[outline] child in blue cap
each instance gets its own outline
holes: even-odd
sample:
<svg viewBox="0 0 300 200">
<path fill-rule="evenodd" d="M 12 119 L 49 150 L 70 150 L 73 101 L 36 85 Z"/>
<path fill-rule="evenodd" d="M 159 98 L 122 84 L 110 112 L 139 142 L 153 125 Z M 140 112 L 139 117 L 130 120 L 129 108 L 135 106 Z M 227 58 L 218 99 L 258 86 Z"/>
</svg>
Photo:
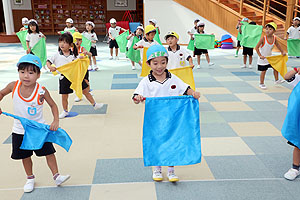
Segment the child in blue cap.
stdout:
<svg viewBox="0 0 300 200">
<path fill-rule="evenodd" d="M 45 123 L 43 116 L 43 105 L 45 99 L 51 109 L 53 117 L 53 120 L 50 126 L 50 130 L 56 131 L 59 126 L 58 108 L 47 89 L 36 82 L 40 77 L 40 72 L 42 65 L 39 57 L 31 54 L 27 54 L 21 58 L 17 64 L 19 76 L 19 80 L 9 83 L 4 89 L 0 90 L 0 102 L 7 94 L 12 93 L 14 109 L 14 114 L 21 117 L 41 123 Z M 12 153 L 11 158 L 15 160 L 21 159 L 27 176 L 27 181 L 24 187 L 24 192 L 31 192 L 34 188 L 35 177 L 32 168 L 33 165 L 31 157 L 33 154 L 33 150 L 25 150 L 20 149 L 23 139 L 25 131 L 20 121 L 15 119 L 14 121 L 12 133 Z M 56 152 L 55 149 L 51 143 L 47 142 L 41 149 L 34 151 L 37 156 L 46 156 L 47 163 L 53 175 L 56 185 L 60 185 L 71 177 L 69 175 L 63 176 L 58 173 L 58 168 L 56 158 L 54 154 Z M 0 108 L 0 115 L 2 112 Z"/>
<path fill-rule="evenodd" d="M 185 83 L 175 75 L 170 73 L 167 69 L 168 59 L 168 53 L 166 49 L 161 45 L 153 45 L 148 49 L 147 54 L 147 63 L 151 69 L 150 74 L 142 79 L 135 91 L 133 97 L 134 103 L 138 104 L 144 101 L 146 97 L 164 97 L 168 96 L 191 95 L 198 100 L 200 97 L 200 93 L 193 90 L 190 86 Z M 156 166 L 153 172 L 153 181 L 162 181 L 163 179 L 161 166 Z M 179 180 L 174 171 L 174 166 L 168 166 L 168 178 L 170 182 L 175 182 Z"/>
</svg>

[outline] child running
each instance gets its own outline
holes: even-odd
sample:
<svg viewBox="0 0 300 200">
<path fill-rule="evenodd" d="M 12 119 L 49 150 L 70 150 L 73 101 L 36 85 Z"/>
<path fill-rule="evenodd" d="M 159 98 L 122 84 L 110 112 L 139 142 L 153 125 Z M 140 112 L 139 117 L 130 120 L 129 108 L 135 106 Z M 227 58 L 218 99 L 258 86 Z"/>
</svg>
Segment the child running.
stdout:
<svg viewBox="0 0 300 200">
<path fill-rule="evenodd" d="M 128 42 L 127 45 L 126 50 L 128 51 L 129 48 L 131 48 L 133 41 L 133 40 L 135 36 L 140 40 L 143 38 L 144 28 L 142 26 L 138 26 L 136 30 L 128 36 L 127 37 Z M 131 60 L 132 67 L 132 71 L 133 70 L 137 69 L 135 67 L 135 62 Z M 140 62 L 139 60 L 139 65 L 142 66 L 141 60 Z"/>
<path fill-rule="evenodd" d="M 191 95 L 198 100 L 200 97 L 200 93 L 196 92 L 180 79 L 176 76 L 172 74 L 167 70 L 168 58 L 168 54 L 165 48 L 161 45 L 153 45 L 148 49 L 147 54 L 147 63 L 151 69 L 150 74 L 142 79 L 134 93 L 133 99 L 134 103 L 138 104 L 148 97 L 163 97 L 170 96 L 187 95 Z M 163 179 L 161 166 L 156 166 L 153 172 L 153 181 L 162 181 Z M 175 182 L 179 180 L 175 173 L 174 166 L 168 166 L 168 180 L 171 182 Z M 174 85 L 176 86 L 175 90 L 172 86 Z"/>
<path fill-rule="evenodd" d="M 51 72 L 53 72 L 57 70 L 56 68 L 69 63 L 77 59 L 78 53 L 78 52 L 77 48 L 73 42 L 73 38 L 71 34 L 67 32 L 67 33 L 62 34 L 59 38 L 59 47 L 58 52 L 49 59 L 47 61 L 47 65 Z M 69 115 L 68 108 L 68 97 L 70 93 L 73 93 L 73 91 L 70 87 L 71 83 L 62 73 L 61 76 L 59 80 L 59 92 L 62 96 L 62 102 L 63 110 L 59 117 L 61 120 Z M 103 103 L 96 103 L 94 99 L 90 93 L 89 92 L 89 87 L 88 83 L 84 80 L 83 79 L 82 86 L 82 91 L 85 96 L 88 100 L 93 106 L 95 110 L 99 109 L 103 107 Z M 73 47 L 73 51 L 71 50 Z"/>
<path fill-rule="evenodd" d="M 22 26 L 24 26 L 20 28 L 20 31 L 24 31 L 28 30 L 28 25 L 29 21 L 28 18 L 24 17 L 22 19 Z"/>
<path fill-rule="evenodd" d="M 266 58 L 267 56 L 271 56 L 274 45 L 278 48 L 283 56 L 287 55 L 286 54 L 283 50 L 278 42 L 276 37 L 274 34 L 277 28 L 277 25 L 273 22 L 269 22 L 265 27 L 265 36 L 262 37 L 255 48 L 257 53 L 259 57 L 257 64 L 258 66 L 258 71 L 261 71 L 260 78 L 260 82 L 259 87 L 264 90 L 268 89 L 267 88 L 264 83 L 266 72 L 268 68 L 272 68 L 272 67 Z M 274 76 L 275 80 L 275 84 L 280 84 L 284 82 L 284 81 L 278 79 L 278 71 L 276 71 L 273 67 Z"/>
<path fill-rule="evenodd" d="M 51 109 L 53 117 L 53 120 L 50 126 L 50 130 L 55 131 L 57 130 L 59 126 L 58 109 L 56 104 L 51 97 L 50 94 L 46 88 L 41 86 L 37 81 L 40 77 L 40 71 L 42 67 L 42 64 L 40 60 L 36 55 L 28 54 L 20 58 L 17 64 L 19 76 L 19 80 L 9 83 L 5 88 L 0 91 L 0 101 L 8 94 L 12 93 L 14 110 L 14 114 L 21 117 L 41 123 L 45 123 L 43 116 L 43 104 L 45 99 Z M 20 121 L 15 118 L 12 131 L 12 151 L 11 158 L 15 160 L 22 160 L 23 165 L 27 178 L 26 184 L 24 186 L 24 192 L 31 192 L 34 190 L 35 178 L 33 171 L 33 163 L 31 157 L 34 151 L 38 157 L 44 156 L 46 157 L 47 163 L 52 173 L 55 184 L 60 185 L 70 178 L 70 175 L 60 175 L 58 171 L 58 167 L 55 155 L 56 151 L 52 143 L 46 142 L 40 150 L 24 150 L 20 149 L 23 139 L 25 131 Z M 2 112 L 0 108 L 0 115 Z"/>
<path fill-rule="evenodd" d="M 73 20 L 70 18 L 69 17 L 66 21 L 66 27 L 64 28 L 64 32 L 78 32 L 78 31 L 73 25 Z M 60 31 L 57 33 L 60 35 L 63 33 Z"/>
<path fill-rule="evenodd" d="M 119 47 L 115 39 L 116 39 L 117 36 L 119 36 L 120 31 L 126 31 L 126 29 L 124 29 L 119 26 L 117 26 L 117 21 L 113 18 L 110 19 L 110 24 L 111 26 L 108 31 L 109 37 L 109 41 L 110 55 L 111 55 L 109 59 L 112 60 L 113 58 L 113 48 L 115 48 L 115 59 L 117 60 L 119 59 L 118 55 L 118 51 Z"/>
<path fill-rule="evenodd" d="M 92 44 L 90 50 L 90 52 L 93 54 L 91 55 L 93 56 L 89 56 L 90 60 L 90 63 L 89 70 L 93 70 L 97 71 L 98 69 L 96 62 L 97 51 L 96 44 L 98 40 L 97 36 L 94 29 L 95 28 L 95 24 L 93 22 L 89 21 L 87 21 L 86 24 L 86 31 L 85 31 L 81 34 L 88 39 L 91 40 Z M 92 57 L 92 60 L 91 58 Z"/>
</svg>

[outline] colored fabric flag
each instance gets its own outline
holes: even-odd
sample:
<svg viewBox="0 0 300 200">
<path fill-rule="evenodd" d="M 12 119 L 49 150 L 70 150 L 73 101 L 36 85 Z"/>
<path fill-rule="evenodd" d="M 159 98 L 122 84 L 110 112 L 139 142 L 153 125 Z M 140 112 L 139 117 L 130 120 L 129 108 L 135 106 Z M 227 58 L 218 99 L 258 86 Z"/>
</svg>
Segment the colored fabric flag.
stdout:
<svg viewBox="0 0 300 200">
<path fill-rule="evenodd" d="M 82 59 L 77 59 L 69 63 L 59 67 L 58 69 L 57 67 L 57 71 L 67 78 L 71 83 L 71 84 L 70 88 L 76 92 L 77 97 L 81 99 L 83 95 L 82 90 L 82 81 L 83 81 L 88 68 L 89 62 L 89 58 L 87 57 Z M 56 72 L 55 72 L 51 72 L 55 75 L 59 74 Z"/>
<path fill-rule="evenodd" d="M 25 49 L 23 50 L 27 50 L 26 39 L 27 33 L 28 35 L 28 30 L 23 30 L 25 31 L 20 31 L 15 34 L 18 36 L 18 37 L 21 43 L 23 48 Z"/>
<path fill-rule="evenodd" d="M 175 166 L 196 164 L 201 162 L 201 151 L 200 130 L 199 107 L 199 102 L 191 96 L 174 96 L 170 97 L 152 97 L 146 98 L 145 105 L 143 132 L 143 150 L 144 166 Z"/>
<path fill-rule="evenodd" d="M 243 36 L 242 35 L 238 29 L 238 33 L 237 40 L 240 41 L 241 41 Z M 242 25 L 247 25 L 250 23 L 242 21 L 239 23 L 242 23 Z"/>
<path fill-rule="evenodd" d="M 156 33 L 154 37 L 155 42 L 156 41 L 161 45 L 162 45 L 159 35 L 158 28 L 156 28 Z"/>
<path fill-rule="evenodd" d="M 92 44 L 91 40 L 87 39 L 86 37 L 82 35 L 82 41 L 81 46 L 84 47 L 89 53 Z"/>
<path fill-rule="evenodd" d="M 31 50 L 34 54 L 35 55 L 39 57 L 42 63 L 42 66 L 45 66 L 46 64 L 47 59 L 46 42 L 45 38 L 41 38 L 34 46 Z"/>
<path fill-rule="evenodd" d="M 186 66 L 188 67 L 183 67 L 179 68 L 171 69 L 168 71 L 171 72 L 173 74 L 174 74 L 184 82 L 190 86 L 194 91 L 195 89 L 195 84 L 193 74 L 192 67 L 190 66 Z"/>
<path fill-rule="evenodd" d="M 288 56 L 286 54 L 285 56 L 281 55 L 276 55 L 278 56 L 270 56 L 266 57 L 266 58 L 273 68 L 280 73 L 280 74 L 284 79 L 284 76 L 287 72 L 287 66 L 286 64 L 288 60 Z"/>
<path fill-rule="evenodd" d="M 63 34 L 67 32 L 70 32 L 72 34 L 76 32 L 75 30 L 70 30 L 68 31 L 61 31 L 61 34 Z"/>
<path fill-rule="evenodd" d="M 259 25 L 254 25 L 249 24 L 245 25 L 242 25 L 241 27 L 242 33 L 241 46 L 244 46 L 250 48 L 255 48 L 261 37 L 262 31 L 263 31 L 263 27 Z"/>
<path fill-rule="evenodd" d="M 300 56 L 300 39 L 288 39 L 287 42 L 288 55 L 291 56 Z"/>
<path fill-rule="evenodd" d="M 215 37 L 215 35 L 201 34 L 196 34 L 194 35 L 195 39 L 195 47 L 198 49 L 214 49 Z"/>
<path fill-rule="evenodd" d="M 119 47 L 121 53 L 125 53 L 126 51 L 126 47 L 128 42 L 127 37 L 128 35 L 129 37 L 129 30 L 125 31 L 127 32 L 124 32 L 115 38 L 116 41 Z"/>
<path fill-rule="evenodd" d="M 148 75 L 149 74 L 151 69 L 146 62 L 147 61 L 147 57 L 146 53 L 149 47 L 144 47 L 143 54 L 143 58 L 142 69 L 141 74 L 140 76 L 144 77 Z"/>
<path fill-rule="evenodd" d="M 282 136 L 285 138 L 290 142 L 299 148 L 300 148 L 300 97 L 300 84 L 297 84 L 294 88 L 290 95 L 288 102 L 287 112 L 286 117 L 281 130 Z"/>
<path fill-rule="evenodd" d="M 195 41 L 191 39 L 190 40 L 188 44 L 187 49 L 191 50 L 192 51 L 196 50 L 195 49 L 195 44 L 194 43 Z"/>
<path fill-rule="evenodd" d="M 140 41 L 138 37 L 134 36 L 133 41 L 131 46 L 128 50 L 127 54 L 125 55 L 132 61 L 138 63 L 141 59 L 139 50 L 136 50 L 132 47 L 139 41 Z"/>
<path fill-rule="evenodd" d="M 68 152 L 71 146 L 72 142 L 71 138 L 69 136 L 66 132 L 66 131 L 60 128 L 59 127 L 57 131 L 52 131 L 50 130 L 50 126 L 46 124 L 38 123 L 38 122 L 14 115 L 9 113 L 3 112 L 3 114 L 14 118 L 20 121 L 25 131 L 22 143 L 20 149 L 29 150 L 37 150 L 42 148 L 45 142 L 49 142 L 54 143 L 60 146 L 66 150 Z"/>
</svg>

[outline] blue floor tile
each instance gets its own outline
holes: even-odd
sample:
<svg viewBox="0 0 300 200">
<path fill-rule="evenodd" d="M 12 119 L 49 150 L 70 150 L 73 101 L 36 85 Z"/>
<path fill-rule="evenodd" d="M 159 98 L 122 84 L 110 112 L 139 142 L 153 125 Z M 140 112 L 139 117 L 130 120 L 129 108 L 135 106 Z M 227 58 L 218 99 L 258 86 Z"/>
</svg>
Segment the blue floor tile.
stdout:
<svg viewBox="0 0 300 200">
<path fill-rule="evenodd" d="M 256 73 L 251 71 L 247 72 L 230 72 L 233 74 L 237 76 L 260 76 Z"/>
<path fill-rule="evenodd" d="M 262 92 L 257 89 L 251 86 L 245 87 L 229 87 L 231 86 L 227 87 L 226 88 L 233 93 L 259 93 Z"/>
<path fill-rule="evenodd" d="M 107 113 L 107 109 L 108 105 L 107 104 L 103 104 L 105 105 L 101 108 L 97 110 L 94 110 L 93 106 L 91 105 L 73 105 L 71 110 L 69 111 L 71 112 L 75 112 L 79 114 L 105 114 Z"/>
<path fill-rule="evenodd" d="M 8 135 L 10 136 L 2 143 L 5 144 L 11 144 L 12 142 L 12 135 Z"/>
<path fill-rule="evenodd" d="M 236 137 L 238 136 L 232 128 L 226 123 L 219 123 L 209 124 L 201 123 L 201 137 Z"/>
<path fill-rule="evenodd" d="M 244 102 L 254 110 L 259 111 L 275 111 L 273 110 L 280 111 L 280 110 L 285 111 L 287 109 L 284 105 L 276 101 L 252 101 L 254 102 L 250 101 L 252 102 Z"/>
<path fill-rule="evenodd" d="M 222 84 L 222 85 L 227 88 L 228 87 L 252 87 L 251 85 L 246 82 L 242 81 L 225 81 L 220 83 Z"/>
<path fill-rule="evenodd" d="M 124 159 L 101 159 L 97 160 L 95 171 L 93 179 L 93 184 L 115 183 L 134 182 L 151 182 L 152 180 L 152 171 L 151 167 L 144 167 L 143 160 L 144 159 L 136 158 L 128 158 Z"/>
<path fill-rule="evenodd" d="M 200 112 L 205 111 L 215 111 L 215 109 L 210 103 L 206 102 L 200 102 L 199 104 L 199 108 Z"/>
<path fill-rule="evenodd" d="M 131 78 L 138 78 L 137 74 L 114 74 L 113 77 L 113 79 L 123 79 L 126 78 L 124 79 Z"/>
<path fill-rule="evenodd" d="M 226 102 L 231 101 L 229 102 L 234 101 L 239 101 L 241 100 L 234 95 L 232 94 L 205 94 L 204 96 L 207 98 L 209 102 Z"/>
<path fill-rule="evenodd" d="M 268 95 L 277 100 L 288 100 L 288 99 L 290 95 L 290 93 L 267 93 Z"/>
<path fill-rule="evenodd" d="M 213 82 L 197 82 L 196 80 L 195 84 L 197 88 L 202 87 L 223 87 L 220 83 L 215 81 Z"/>
<path fill-rule="evenodd" d="M 229 111 L 227 112 L 219 112 L 219 113 L 222 117 L 223 118 L 228 122 L 264 122 L 268 120 L 258 114 L 256 111 Z"/>
<path fill-rule="evenodd" d="M 136 89 L 138 85 L 138 83 L 125 83 L 123 84 L 113 84 L 111 85 L 111 89 Z"/>
<path fill-rule="evenodd" d="M 255 111 L 259 114 L 258 115 L 264 118 L 268 121 L 272 123 L 273 122 L 278 123 L 276 122 L 280 122 L 282 124 L 284 122 L 287 111 L 288 110 L 284 109 L 279 112 L 274 109 L 275 110 L 269 111 Z"/>
</svg>

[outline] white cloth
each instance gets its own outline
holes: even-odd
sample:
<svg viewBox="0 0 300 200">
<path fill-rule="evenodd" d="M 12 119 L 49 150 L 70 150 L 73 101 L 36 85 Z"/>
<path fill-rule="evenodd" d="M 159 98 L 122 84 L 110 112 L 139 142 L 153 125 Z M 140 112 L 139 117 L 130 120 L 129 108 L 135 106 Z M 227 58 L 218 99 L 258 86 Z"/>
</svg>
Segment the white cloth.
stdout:
<svg viewBox="0 0 300 200">
<path fill-rule="evenodd" d="M 271 56 L 272 54 L 272 50 L 275 44 L 276 38 L 275 34 L 274 36 L 273 34 L 273 39 L 272 43 L 269 43 L 265 35 L 264 37 L 264 41 L 260 48 L 259 49 L 260 52 L 262 56 L 267 57 L 267 56 Z M 269 61 L 268 63 L 267 59 L 262 59 L 258 58 L 257 64 L 260 65 L 269 65 Z"/>
<path fill-rule="evenodd" d="M 121 32 L 121 27 L 117 26 L 114 28 L 110 27 L 108 31 L 109 33 L 110 34 L 111 34 L 113 38 L 117 38 L 115 37 L 119 36 L 120 30 Z"/>
<path fill-rule="evenodd" d="M 44 89 L 37 82 L 35 88 L 29 98 L 26 98 L 22 97 L 20 89 L 21 83 L 21 81 L 17 81 L 12 95 L 13 99 L 14 114 L 16 115 L 27 119 L 36 121 L 40 123 L 45 123 L 45 121 L 43 118 L 43 100 L 42 102 L 38 101 L 40 100 L 40 95 L 44 93 Z M 12 132 L 17 134 L 24 135 L 25 130 L 24 129 L 20 121 L 14 118 L 14 122 Z"/>
<path fill-rule="evenodd" d="M 85 31 L 85 32 L 82 33 L 83 36 L 92 41 L 98 41 L 98 40 L 97 36 L 95 32 L 93 33 L 89 33 Z M 92 47 L 96 47 L 96 43 L 92 43 L 91 45 Z"/>
<path fill-rule="evenodd" d="M 38 42 L 42 37 L 43 36 L 45 36 L 40 32 L 38 33 L 33 33 L 29 34 L 29 32 L 26 37 L 26 41 L 29 42 L 29 47 L 32 49 Z"/>
<path fill-rule="evenodd" d="M 146 40 L 148 39 L 144 38 L 143 39 L 136 43 L 135 45 L 138 46 L 142 45 L 144 47 L 149 47 L 154 45 L 158 45 L 159 43 L 155 40 L 151 41 L 153 42 Z M 142 60 L 143 58 L 143 50 L 145 49 L 141 48 L 139 49 L 140 51 L 140 56 Z"/>
<path fill-rule="evenodd" d="M 186 49 L 183 48 L 178 45 L 177 48 L 178 49 L 174 52 L 172 51 L 170 47 L 168 47 L 168 53 L 169 55 L 168 60 L 167 69 L 173 69 L 182 67 L 189 66 L 189 62 L 188 60 L 191 56 Z"/>
<path fill-rule="evenodd" d="M 296 27 L 292 26 L 287 30 L 288 35 L 288 39 L 300 39 L 300 27 L 294 28 Z"/>
</svg>

